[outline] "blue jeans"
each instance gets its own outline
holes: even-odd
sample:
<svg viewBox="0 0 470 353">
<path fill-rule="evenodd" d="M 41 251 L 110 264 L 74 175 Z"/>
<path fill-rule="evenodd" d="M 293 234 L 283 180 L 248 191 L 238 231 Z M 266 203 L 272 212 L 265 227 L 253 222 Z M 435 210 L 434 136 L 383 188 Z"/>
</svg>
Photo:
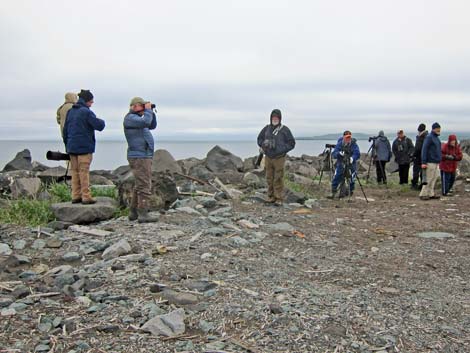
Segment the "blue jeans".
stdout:
<svg viewBox="0 0 470 353">
<path fill-rule="evenodd" d="M 344 166 L 341 162 L 341 164 L 338 163 L 336 167 L 335 174 L 332 183 L 332 190 L 336 191 L 341 183 L 343 179 L 344 171 Z M 351 168 L 351 175 L 350 188 L 350 192 L 353 192 L 355 187 L 356 169 L 356 165 L 352 163 Z"/>
<path fill-rule="evenodd" d="M 442 194 L 445 195 L 451 190 L 454 184 L 456 176 L 456 174 L 455 172 L 453 173 L 441 171 L 441 172 Z"/>
</svg>

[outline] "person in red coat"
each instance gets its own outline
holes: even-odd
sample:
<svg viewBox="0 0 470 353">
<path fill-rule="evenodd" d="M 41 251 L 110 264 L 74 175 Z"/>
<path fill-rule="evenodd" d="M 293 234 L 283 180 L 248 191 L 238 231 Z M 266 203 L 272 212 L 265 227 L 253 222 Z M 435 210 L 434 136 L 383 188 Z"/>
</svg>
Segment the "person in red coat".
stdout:
<svg viewBox="0 0 470 353">
<path fill-rule="evenodd" d="M 457 135 L 449 135 L 448 142 L 442 145 L 442 159 L 439 166 L 441 171 L 442 191 L 443 196 L 447 196 L 452 193 L 452 188 L 455 181 L 456 173 L 457 166 L 458 162 L 462 160 L 462 152 L 460 147 L 457 141 Z"/>
</svg>

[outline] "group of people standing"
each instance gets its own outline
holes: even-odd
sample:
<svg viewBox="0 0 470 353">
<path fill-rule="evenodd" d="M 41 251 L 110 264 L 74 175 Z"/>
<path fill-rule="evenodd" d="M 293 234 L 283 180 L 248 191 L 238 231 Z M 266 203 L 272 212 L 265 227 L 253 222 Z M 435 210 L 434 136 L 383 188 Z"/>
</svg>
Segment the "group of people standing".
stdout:
<svg viewBox="0 0 470 353">
<path fill-rule="evenodd" d="M 398 169 L 400 184 L 408 184 L 410 165 L 413 164 L 413 170 L 411 183 L 411 187 L 416 190 L 421 190 L 420 194 L 420 198 L 424 200 L 435 199 L 439 198 L 434 192 L 434 188 L 439 176 L 441 176 L 442 186 L 442 195 L 447 196 L 451 195 L 455 179 L 458 161 L 462 160 L 462 153 L 456 135 L 450 135 L 446 144 L 441 144 L 440 137 L 441 127 L 438 122 L 433 124 L 431 134 L 426 129 L 426 125 L 422 122 L 417 128 L 418 133 L 414 144 L 410 138 L 406 136 L 403 130 L 397 131 L 397 137 L 391 145 L 383 131 L 380 131 L 378 137 L 374 140 L 373 150 L 376 167 L 377 181 L 380 184 L 387 184 L 386 165 L 394 156 L 395 161 L 398 165 Z"/>
<path fill-rule="evenodd" d="M 455 135 L 450 135 L 447 143 L 442 146 L 439 138 L 441 126 L 435 122 L 429 134 L 424 123 L 419 125 L 415 144 L 401 129 L 397 133 L 397 137 L 391 144 L 382 130 L 373 140 L 373 156 L 376 166 L 377 180 L 379 184 L 387 184 L 386 164 L 394 157 L 397 164 L 401 184 L 408 184 L 410 165 L 413 164 L 412 189 L 421 189 L 420 196 L 423 200 L 438 198 L 434 192 L 434 187 L 441 171 L 442 195 L 451 195 L 458 161 L 462 160 L 462 153 Z M 80 94 L 70 93 L 65 94 L 65 102 L 57 109 L 57 119 L 66 149 L 70 157 L 70 166 L 72 178 L 72 203 L 91 204 L 95 203 L 90 191 L 89 178 L 90 167 L 96 147 L 95 131 L 102 131 L 105 127 L 105 121 L 98 118 L 90 109 L 94 102 L 94 95 L 88 90 L 81 90 Z M 150 131 L 157 127 L 156 113 L 151 103 L 139 97 L 135 97 L 130 100 L 129 109 L 123 120 L 124 134 L 128 143 L 127 156 L 130 168 L 135 178 L 135 184 L 130 204 L 129 219 L 141 222 L 153 222 L 157 220 L 149 215 L 152 191 L 152 166 L 154 151 L 154 139 Z M 265 157 L 265 168 L 268 187 L 267 203 L 282 205 L 284 197 L 284 172 L 287 153 L 294 149 L 296 142 L 289 128 L 282 124 L 282 112 L 275 108 L 270 115 L 269 123 L 259 133 L 257 143 Z M 347 173 L 350 188 L 347 192 L 350 196 L 354 192 L 357 166 L 357 162 L 361 156 L 359 146 L 348 129 L 338 140 L 331 156 L 336 159 L 335 175 L 332 181 L 332 192 L 329 198 L 334 198 Z"/>
<path fill-rule="evenodd" d="M 91 108 L 94 102 L 94 95 L 88 90 L 81 90 L 80 94 L 69 93 L 65 94 L 65 102 L 57 111 L 57 119 L 66 149 L 66 151 L 70 158 L 70 165 L 72 180 L 72 203 L 76 204 L 80 203 L 86 205 L 93 204 L 97 201 L 91 196 L 89 178 L 90 168 L 96 144 L 95 131 L 102 131 L 105 127 L 105 121 L 96 117 Z M 145 223 L 159 220 L 149 214 L 152 183 L 152 164 L 154 152 L 154 139 L 150 131 L 156 128 L 157 124 L 156 115 L 151 103 L 139 97 L 134 97 L 130 102 L 129 112 L 125 116 L 123 120 L 124 133 L 128 144 L 127 155 L 129 165 L 135 179 L 135 183 L 130 204 L 129 219 Z"/>
</svg>

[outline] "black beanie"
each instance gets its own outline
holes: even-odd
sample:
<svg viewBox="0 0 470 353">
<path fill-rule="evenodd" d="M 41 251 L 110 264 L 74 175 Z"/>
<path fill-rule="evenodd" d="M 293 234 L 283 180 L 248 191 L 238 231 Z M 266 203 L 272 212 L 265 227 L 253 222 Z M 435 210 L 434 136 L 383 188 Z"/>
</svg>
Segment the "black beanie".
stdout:
<svg viewBox="0 0 470 353">
<path fill-rule="evenodd" d="M 92 101 L 94 97 L 93 94 L 89 91 L 91 90 L 84 90 L 82 89 L 78 95 L 81 98 L 86 102 Z"/>
<path fill-rule="evenodd" d="M 433 130 L 439 128 L 441 128 L 440 124 L 438 122 L 434 122 L 436 123 L 433 123 L 432 128 Z"/>
<path fill-rule="evenodd" d="M 421 123 L 418 127 L 417 131 L 420 132 L 422 132 L 426 130 L 426 125 L 423 123 Z"/>
</svg>

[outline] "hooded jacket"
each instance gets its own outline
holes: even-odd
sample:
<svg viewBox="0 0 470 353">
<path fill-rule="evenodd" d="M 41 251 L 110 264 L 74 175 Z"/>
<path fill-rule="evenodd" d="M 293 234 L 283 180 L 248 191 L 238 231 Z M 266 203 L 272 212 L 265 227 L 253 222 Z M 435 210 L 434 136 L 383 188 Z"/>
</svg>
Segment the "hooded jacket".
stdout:
<svg viewBox="0 0 470 353">
<path fill-rule="evenodd" d="M 428 134 L 428 132 L 429 131 L 425 130 L 421 132 L 416 136 L 415 148 L 414 153 L 414 162 L 419 165 L 422 164 L 421 156 L 422 152 L 422 147 L 425 139 Z"/>
<path fill-rule="evenodd" d="M 440 163 L 440 170 L 449 173 L 455 173 L 457 168 L 458 161 L 461 161 L 463 157 L 462 152 L 460 146 L 457 142 L 457 135 L 449 135 L 448 142 L 442 145 L 442 159 Z M 450 143 L 452 141 L 456 141 L 456 145 L 451 147 Z M 447 156 L 452 156 L 454 159 L 448 159 Z"/>
<path fill-rule="evenodd" d="M 67 153 L 79 155 L 84 154 L 94 153 L 96 143 L 94 130 L 102 131 L 105 126 L 104 120 L 97 118 L 95 114 L 90 109 L 82 98 L 80 98 L 77 103 L 72 106 L 67 115 L 63 131 L 63 139 Z"/>
<path fill-rule="evenodd" d="M 375 142 L 376 161 L 384 161 L 389 162 L 392 156 L 392 152 L 391 145 L 387 137 L 385 136 L 383 131 L 380 131 L 378 137 Z"/>
<path fill-rule="evenodd" d="M 66 118 L 68 112 L 72 107 L 78 100 L 78 98 L 77 94 L 69 92 L 65 94 L 65 102 L 57 109 L 57 113 L 56 116 L 57 122 L 60 126 L 61 135 L 63 136 L 63 130 Z"/>
<path fill-rule="evenodd" d="M 152 159 L 154 154 L 154 138 L 150 131 L 156 128 L 157 124 L 156 115 L 152 110 L 146 109 L 143 115 L 136 114 L 135 112 L 131 111 L 125 116 L 123 124 L 124 128 L 124 131 L 128 145 L 127 154 L 127 158 L 137 158 Z"/>
<path fill-rule="evenodd" d="M 433 131 L 429 134 L 428 134 L 424 140 L 422 149 L 421 160 L 422 164 L 433 163 L 438 164 L 441 162 L 442 156 L 441 146 L 441 142 L 438 135 Z"/>
<path fill-rule="evenodd" d="M 410 164 L 412 160 L 414 153 L 414 146 L 412 140 L 405 135 L 401 141 L 398 137 L 394 140 L 392 147 L 393 153 L 395 157 L 395 161 L 400 165 Z"/>
<path fill-rule="evenodd" d="M 281 124 L 282 118 L 283 117 L 279 117 L 280 120 L 279 125 L 275 126 L 272 123 L 272 118 L 270 118 L 270 124 L 264 127 L 259 134 L 257 139 L 257 143 L 259 147 L 263 149 L 263 151 L 267 157 L 275 159 L 285 156 L 288 152 L 294 149 L 296 143 L 294 138 L 290 130 L 287 126 Z M 263 145 L 266 140 L 272 141 L 275 148 L 263 148 Z"/>
<path fill-rule="evenodd" d="M 345 152 L 345 156 L 346 155 L 353 158 L 353 169 L 356 170 L 356 163 L 359 158 L 360 160 L 360 150 L 356 139 L 354 138 L 351 139 L 351 143 L 349 145 L 344 143 L 343 137 L 340 137 L 337 142 L 334 150 L 332 153 L 333 158 L 337 159 L 337 165 L 340 166 L 343 164 L 343 160 L 341 157 L 340 152 Z"/>
</svg>

